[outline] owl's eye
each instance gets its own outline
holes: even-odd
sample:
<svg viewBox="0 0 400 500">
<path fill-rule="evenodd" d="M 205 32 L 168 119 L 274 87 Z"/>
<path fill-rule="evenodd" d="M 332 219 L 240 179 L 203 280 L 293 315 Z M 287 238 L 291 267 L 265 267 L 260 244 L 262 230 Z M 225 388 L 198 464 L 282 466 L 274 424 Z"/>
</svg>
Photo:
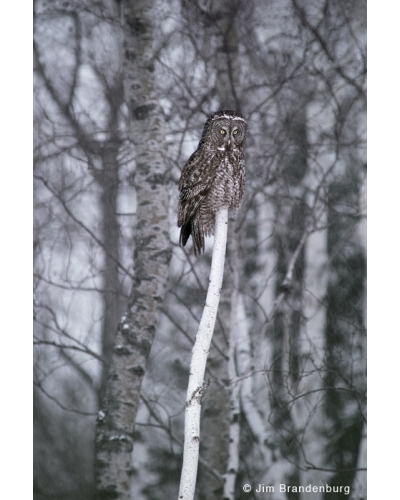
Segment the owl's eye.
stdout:
<svg viewBox="0 0 400 500">
<path fill-rule="evenodd" d="M 226 133 L 226 131 L 224 129 L 220 129 L 220 133 L 223 135 L 227 134 Z"/>
<path fill-rule="evenodd" d="M 233 135 L 237 135 L 238 133 L 238 129 L 236 129 L 233 131 Z"/>
</svg>

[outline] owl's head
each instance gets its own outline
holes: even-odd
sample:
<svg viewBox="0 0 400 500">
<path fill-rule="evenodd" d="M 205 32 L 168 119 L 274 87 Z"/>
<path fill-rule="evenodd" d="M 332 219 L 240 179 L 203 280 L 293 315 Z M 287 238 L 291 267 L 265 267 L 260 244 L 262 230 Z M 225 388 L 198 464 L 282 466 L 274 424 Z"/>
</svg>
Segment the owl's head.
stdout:
<svg viewBox="0 0 400 500">
<path fill-rule="evenodd" d="M 241 114 L 235 111 L 229 110 L 221 110 L 210 116 L 205 125 L 199 146 L 207 145 L 213 149 L 221 151 L 234 151 L 243 148 L 245 140 L 247 127 L 247 123 Z"/>
</svg>

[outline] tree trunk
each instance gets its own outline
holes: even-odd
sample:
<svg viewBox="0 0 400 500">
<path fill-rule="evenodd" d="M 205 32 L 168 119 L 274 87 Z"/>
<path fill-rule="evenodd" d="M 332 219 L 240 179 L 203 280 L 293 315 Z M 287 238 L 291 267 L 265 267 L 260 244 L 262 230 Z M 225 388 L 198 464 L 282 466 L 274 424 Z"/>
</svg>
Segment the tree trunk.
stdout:
<svg viewBox="0 0 400 500">
<path fill-rule="evenodd" d="M 294 90 L 286 94 L 286 105 L 289 109 L 282 118 L 287 125 L 285 132 L 286 138 L 282 160 L 283 166 L 282 178 L 283 182 L 276 200 L 276 242 L 277 260 L 276 297 L 283 293 L 283 298 L 278 305 L 270 330 L 271 339 L 273 344 L 273 356 L 271 393 L 272 419 L 279 445 L 280 459 L 284 465 L 288 459 L 290 463 L 297 463 L 299 455 L 298 445 L 294 439 L 295 427 L 292 415 L 287 404 L 299 381 L 299 352 L 298 348 L 300 329 L 303 320 L 302 301 L 304 265 L 304 249 L 301 243 L 307 231 L 307 206 L 302 185 L 307 169 L 307 140 L 305 102 L 299 110 L 296 100 L 297 92 Z M 291 468 L 287 468 L 286 484 L 298 484 L 298 473 Z M 294 262 L 293 271 L 290 270 L 292 260 L 298 250 L 297 257 Z M 292 496 L 289 492 L 288 499 Z"/>
<path fill-rule="evenodd" d="M 327 318 L 325 331 L 327 352 L 325 361 L 327 370 L 325 381 L 327 396 L 325 410 L 331 426 L 328 435 L 334 435 L 326 452 L 333 468 L 339 471 L 331 478 L 331 485 L 351 485 L 354 479 L 365 424 L 366 388 L 365 372 L 366 366 L 366 331 L 364 323 L 364 291 L 366 272 L 365 253 L 359 239 L 359 218 L 350 207 L 359 205 L 363 175 L 360 159 L 357 152 L 345 145 L 351 144 L 358 131 L 357 115 L 352 119 L 340 123 L 343 145 L 339 151 L 343 164 L 343 170 L 329 183 L 328 190 L 329 203 L 328 210 L 328 243 L 327 247 L 330 266 L 326 301 L 327 305 Z M 350 95 L 341 102 L 342 111 L 354 103 Z"/>
<path fill-rule="evenodd" d="M 118 154 L 119 148 L 117 119 L 119 110 L 119 106 L 111 110 L 109 123 L 110 137 L 107 148 L 102 153 L 102 171 L 96 174 L 95 176 L 101 188 L 102 232 L 102 239 L 105 250 L 103 278 L 103 311 L 102 346 L 103 366 L 101 382 L 98 398 L 100 407 L 104 396 L 112 355 L 116 329 L 120 320 L 124 305 L 121 300 L 122 289 L 119 277 L 120 247 L 120 230 L 117 211 L 119 180 L 119 171 Z"/>
<path fill-rule="evenodd" d="M 131 454 L 133 447 L 133 434 L 141 387 L 147 361 L 159 321 L 160 311 L 165 293 L 171 250 L 169 235 L 167 178 L 164 157 L 164 124 L 163 115 L 158 102 L 154 76 L 152 7 L 154 2 L 147 0 L 138 4 L 132 1 L 123 3 L 124 13 L 124 77 L 125 96 L 131 119 L 131 137 L 136 153 L 136 170 L 134 176 L 134 184 L 137 190 L 137 221 L 135 237 L 134 266 L 134 278 L 127 314 L 122 318 L 118 327 L 103 407 L 98 416 L 96 442 L 97 494 L 99 498 L 130 499 Z"/>
</svg>

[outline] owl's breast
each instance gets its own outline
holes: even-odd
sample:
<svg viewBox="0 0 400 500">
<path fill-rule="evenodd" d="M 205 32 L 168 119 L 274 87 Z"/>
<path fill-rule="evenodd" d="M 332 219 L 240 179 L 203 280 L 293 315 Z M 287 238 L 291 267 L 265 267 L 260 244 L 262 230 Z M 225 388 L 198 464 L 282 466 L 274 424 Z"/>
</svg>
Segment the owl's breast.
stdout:
<svg viewBox="0 0 400 500">
<path fill-rule="evenodd" d="M 236 154 L 233 151 L 225 154 L 220 158 L 214 173 L 213 185 L 209 196 L 210 204 L 210 208 L 214 212 L 224 205 L 231 209 L 235 209 L 239 207 L 243 196 L 244 184 L 244 164 L 243 159 L 238 158 Z"/>
</svg>

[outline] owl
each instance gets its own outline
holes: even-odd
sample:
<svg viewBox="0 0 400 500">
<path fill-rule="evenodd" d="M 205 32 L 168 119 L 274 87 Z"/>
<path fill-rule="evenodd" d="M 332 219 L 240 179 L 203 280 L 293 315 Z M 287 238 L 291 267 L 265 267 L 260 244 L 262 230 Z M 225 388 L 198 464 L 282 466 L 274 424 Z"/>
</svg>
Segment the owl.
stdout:
<svg viewBox="0 0 400 500">
<path fill-rule="evenodd" d="M 203 131 L 197 150 L 193 153 L 183 168 L 179 183 L 178 225 L 181 229 L 180 236 L 180 245 L 185 246 L 191 234 L 192 237 L 195 256 L 199 256 L 205 247 L 204 237 L 214 234 L 216 212 L 223 207 L 230 209 L 238 209 L 242 201 L 245 179 L 244 154 L 247 123 L 240 113 L 230 110 L 221 110 L 211 115 L 206 122 Z"/>
</svg>

